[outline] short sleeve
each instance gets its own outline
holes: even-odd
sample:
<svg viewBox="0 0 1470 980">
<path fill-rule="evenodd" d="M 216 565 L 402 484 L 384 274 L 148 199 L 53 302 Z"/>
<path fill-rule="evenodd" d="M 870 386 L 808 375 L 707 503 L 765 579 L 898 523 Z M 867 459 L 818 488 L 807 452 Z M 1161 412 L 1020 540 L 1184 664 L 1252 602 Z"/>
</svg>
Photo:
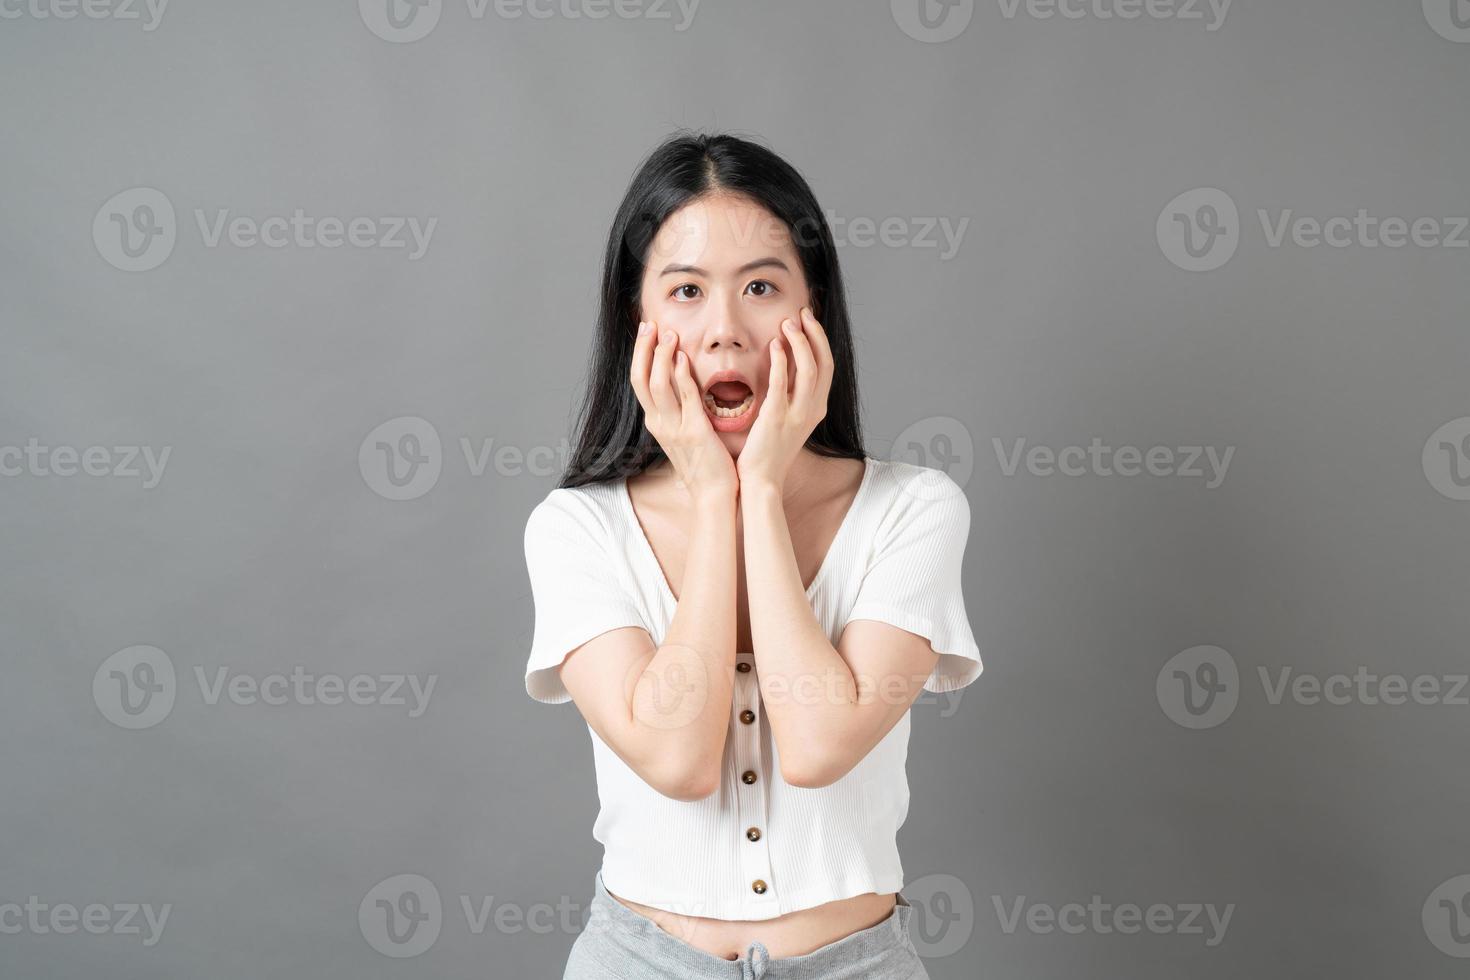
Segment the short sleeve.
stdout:
<svg viewBox="0 0 1470 980">
<path fill-rule="evenodd" d="M 961 583 L 963 558 L 970 524 L 969 503 L 962 489 L 943 471 L 912 467 L 912 472 L 902 475 L 892 510 L 879 525 L 870 560 L 848 619 L 878 620 L 927 638 L 940 658 L 923 688 L 936 694 L 961 689 L 975 680 L 984 669 L 966 612 Z"/>
<path fill-rule="evenodd" d="M 559 669 L 567 654 L 598 635 L 622 626 L 648 627 L 620 581 L 608 551 L 608 531 L 591 502 L 571 488 L 553 490 L 530 514 L 524 531 L 524 550 L 534 603 L 534 633 L 525 673 L 525 690 L 535 700 L 556 705 L 572 699 L 560 679 Z"/>
</svg>

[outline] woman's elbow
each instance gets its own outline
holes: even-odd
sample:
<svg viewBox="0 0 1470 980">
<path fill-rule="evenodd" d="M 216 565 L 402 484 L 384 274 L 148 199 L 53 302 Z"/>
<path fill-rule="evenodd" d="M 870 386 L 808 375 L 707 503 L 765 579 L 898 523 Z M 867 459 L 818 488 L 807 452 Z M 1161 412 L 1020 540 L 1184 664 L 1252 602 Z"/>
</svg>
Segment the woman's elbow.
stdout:
<svg viewBox="0 0 1470 980">
<path fill-rule="evenodd" d="M 652 772 L 646 778 L 646 782 L 662 795 L 680 802 L 695 802 L 710 797 L 720 786 L 720 772 L 712 767 L 686 767 Z"/>
<path fill-rule="evenodd" d="M 781 760 L 781 774 L 784 781 L 790 786 L 808 789 L 820 789 L 835 783 L 850 770 L 851 766 L 845 766 L 835 760 L 828 760 L 805 756 L 789 758 L 783 756 Z"/>
</svg>

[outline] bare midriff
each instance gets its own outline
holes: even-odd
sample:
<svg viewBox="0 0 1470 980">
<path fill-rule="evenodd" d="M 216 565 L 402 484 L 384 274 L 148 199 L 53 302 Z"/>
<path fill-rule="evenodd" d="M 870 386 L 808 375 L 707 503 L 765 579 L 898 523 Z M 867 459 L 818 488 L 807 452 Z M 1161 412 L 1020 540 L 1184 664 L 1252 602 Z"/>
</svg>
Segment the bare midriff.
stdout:
<svg viewBox="0 0 1470 980">
<path fill-rule="evenodd" d="M 804 955 L 852 934 L 874 926 L 890 917 L 895 905 L 895 894 L 868 893 L 834 901 L 765 920 L 726 920 L 682 915 L 636 903 L 609 892 L 618 902 L 651 920 L 665 932 L 693 947 L 720 958 L 734 960 L 746 955 L 752 942 L 760 941 L 772 959 Z"/>
</svg>

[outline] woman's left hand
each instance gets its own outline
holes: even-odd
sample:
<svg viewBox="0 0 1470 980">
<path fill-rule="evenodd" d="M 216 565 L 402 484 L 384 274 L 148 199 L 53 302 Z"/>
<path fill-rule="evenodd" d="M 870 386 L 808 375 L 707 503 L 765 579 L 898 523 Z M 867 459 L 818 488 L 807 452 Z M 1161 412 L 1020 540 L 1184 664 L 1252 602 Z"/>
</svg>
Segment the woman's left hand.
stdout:
<svg viewBox="0 0 1470 980">
<path fill-rule="evenodd" d="M 781 326 L 795 363 L 795 381 L 788 381 L 788 359 L 781 338 L 772 342 L 768 389 L 762 406 L 736 462 L 738 474 L 742 486 L 759 484 L 779 490 L 783 488 L 786 475 L 817 424 L 825 417 L 833 373 L 833 358 L 825 333 L 809 307 L 802 307 L 797 319 L 787 318 Z"/>
</svg>

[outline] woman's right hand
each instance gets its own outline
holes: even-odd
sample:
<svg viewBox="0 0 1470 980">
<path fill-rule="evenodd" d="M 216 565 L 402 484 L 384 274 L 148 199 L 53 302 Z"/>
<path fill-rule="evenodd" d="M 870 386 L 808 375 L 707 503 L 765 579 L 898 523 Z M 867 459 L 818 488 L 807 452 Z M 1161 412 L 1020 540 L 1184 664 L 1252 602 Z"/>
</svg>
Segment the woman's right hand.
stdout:
<svg viewBox="0 0 1470 980">
<path fill-rule="evenodd" d="M 708 420 L 699 391 L 692 377 L 687 356 L 683 351 L 677 351 L 677 336 L 671 331 L 660 332 L 656 323 L 646 321 L 640 324 L 631 360 L 630 378 L 633 389 L 644 411 L 646 427 L 665 453 L 692 498 L 714 493 L 734 495 L 738 490 L 738 476 L 734 461 Z"/>
</svg>

